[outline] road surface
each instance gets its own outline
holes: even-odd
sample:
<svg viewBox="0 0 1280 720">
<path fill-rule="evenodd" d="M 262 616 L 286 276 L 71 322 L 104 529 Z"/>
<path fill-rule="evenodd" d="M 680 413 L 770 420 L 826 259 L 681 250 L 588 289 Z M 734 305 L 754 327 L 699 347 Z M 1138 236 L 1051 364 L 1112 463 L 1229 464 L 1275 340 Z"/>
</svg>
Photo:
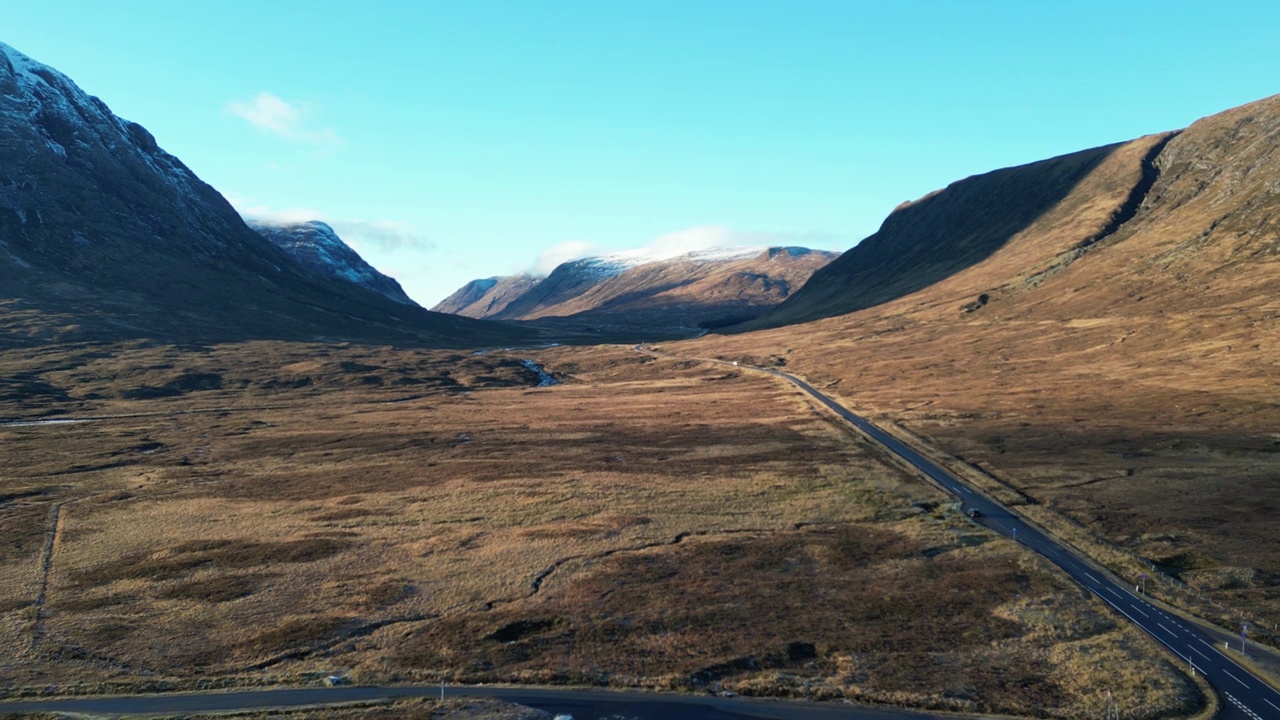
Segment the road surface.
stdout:
<svg viewBox="0 0 1280 720">
<path fill-rule="evenodd" d="M 1205 633 L 1196 626 L 1153 605 L 1131 585 L 1097 569 L 1071 550 L 1029 524 L 1019 515 L 980 493 L 950 472 L 864 418 L 853 413 L 799 378 L 774 369 L 753 368 L 789 381 L 958 498 L 965 506 L 980 511 L 976 521 L 1025 545 L 1049 560 L 1183 660 L 1186 668 L 1204 676 L 1221 697 L 1221 710 L 1217 717 L 1223 720 L 1280 720 L 1280 693 L 1235 661 Z"/>
<path fill-rule="evenodd" d="M 812 703 L 669 694 L 510 687 L 446 687 L 446 697 L 483 697 L 496 698 L 583 720 L 618 716 L 646 720 L 944 720 L 942 716 L 904 710 L 869 708 L 837 703 Z M 13 713 L 50 712 L 79 713 L 101 716 L 129 715 L 134 716 L 208 713 L 374 701 L 413 697 L 439 697 L 440 686 L 343 687 L 276 689 L 106 697 L 88 697 L 0 703 L 0 716 Z M 956 720 L 961 716 L 947 715 L 945 720 Z"/>
</svg>

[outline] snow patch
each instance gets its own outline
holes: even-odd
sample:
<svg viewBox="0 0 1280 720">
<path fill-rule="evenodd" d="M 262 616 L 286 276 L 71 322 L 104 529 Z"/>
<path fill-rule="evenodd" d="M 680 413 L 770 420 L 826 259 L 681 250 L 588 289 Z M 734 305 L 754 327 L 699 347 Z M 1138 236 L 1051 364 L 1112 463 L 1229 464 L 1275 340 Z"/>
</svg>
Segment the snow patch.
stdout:
<svg viewBox="0 0 1280 720">
<path fill-rule="evenodd" d="M 28 84 L 40 83 L 46 85 L 51 85 L 47 79 L 50 75 L 57 78 L 70 85 L 70 80 L 53 68 L 32 59 L 6 43 L 0 42 L 0 53 L 7 57 L 13 67 L 15 75 L 21 80 Z"/>
<path fill-rule="evenodd" d="M 676 255 L 646 249 L 622 251 L 571 261 L 564 265 L 576 266 L 579 271 L 596 279 L 605 279 L 619 275 L 634 268 L 646 265 L 660 263 L 718 263 L 749 259 L 768 251 L 768 247 L 723 247 L 694 251 Z"/>
</svg>

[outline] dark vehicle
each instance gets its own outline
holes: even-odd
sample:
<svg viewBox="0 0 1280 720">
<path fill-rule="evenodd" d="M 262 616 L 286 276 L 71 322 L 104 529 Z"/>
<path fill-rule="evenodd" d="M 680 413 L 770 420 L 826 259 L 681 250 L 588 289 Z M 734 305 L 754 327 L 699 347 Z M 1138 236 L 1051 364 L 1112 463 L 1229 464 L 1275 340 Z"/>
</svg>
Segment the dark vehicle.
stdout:
<svg viewBox="0 0 1280 720">
<path fill-rule="evenodd" d="M 972 518 L 976 518 L 980 517 L 982 513 L 977 509 L 971 507 L 966 510 L 966 515 Z"/>
</svg>

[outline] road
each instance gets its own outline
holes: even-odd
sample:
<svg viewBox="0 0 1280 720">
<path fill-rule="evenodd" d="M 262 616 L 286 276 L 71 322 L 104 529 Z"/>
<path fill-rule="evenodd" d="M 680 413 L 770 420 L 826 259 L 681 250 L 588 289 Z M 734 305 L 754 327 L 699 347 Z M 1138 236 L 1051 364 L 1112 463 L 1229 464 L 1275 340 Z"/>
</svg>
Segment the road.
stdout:
<svg viewBox="0 0 1280 720">
<path fill-rule="evenodd" d="M 1219 717 L 1223 720 L 1280 720 L 1280 693 L 1235 661 L 1202 630 L 1177 616 L 1168 614 L 1150 602 L 1131 585 L 1097 569 L 1074 552 L 1028 523 L 1021 516 L 984 495 L 947 470 L 864 418 L 853 413 L 804 381 L 792 375 L 771 368 L 750 368 L 768 373 L 791 382 L 876 442 L 898 456 L 959 499 L 966 508 L 975 508 L 980 514 L 976 521 L 1001 534 L 1019 542 L 1048 559 L 1126 618 L 1167 647 L 1185 663 L 1185 667 L 1205 677 L 1222 699 Z"/>
<path fill-rule="evenodd" d="M 834 703 L 813 703 L 650 693 L 510 687 L 448 686 L 446 697 L 483 697 L 496 698 L 583 720 L 618 716 L 630 719 L 651 720 L 943 720 L 943 716 L 902 710 L 870 708 Z M 343 686 L 328 688 L 296 688 L 106 697 L 89 697 L 7 702 L 0 702 L 0 715 L 39 712 L 79 713 L 100 716 L 164 716 L 377 701 L 413 697 L 438 697 L 440 686 L 355 687 Z M 945 720 L 959 720 L 961 716 L 948 715 Z"/>
</svg>

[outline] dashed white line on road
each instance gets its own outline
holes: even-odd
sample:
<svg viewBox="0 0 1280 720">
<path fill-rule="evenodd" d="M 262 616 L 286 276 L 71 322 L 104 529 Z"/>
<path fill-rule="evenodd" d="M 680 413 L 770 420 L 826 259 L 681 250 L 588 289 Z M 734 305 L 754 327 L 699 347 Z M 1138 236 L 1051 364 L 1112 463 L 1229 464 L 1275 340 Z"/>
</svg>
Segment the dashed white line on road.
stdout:
<svg viewBox="0 0 1280 720">
<path fill-rule="evenodd" d="M 1095 582 L 1100 582 L 1097 578 L 1086 572 L 1084 574 L 1088 577 Z"/>
<path fill-rule="evenodd" d="M 1253 720 L 1262 720 L 1261 716 L 1260 716 L 1238 699 L 1228 693 L 1224 693 L 1231 703 L 1235 705 L 1243 711 Z"/>
<path fill-rule="evenodd" d="M 1159 627 L 1167 632 L 1172 635 L 1176 634 L 1173 631 L 1166 627 L 1161 623 L 1157 622 L 1158 627 Z"/>
<path fill-rule="evenodd" d="M 1203 657 L 1207 659 L 1212 659 L 1211 657 L 1203 653 L 1194 647 L 1190 648 L 1190 649 Z"/>
<path fill-rule="evenodd" d="M 1265 702 L 1269 705 L 1270 705 L 1277 710 L 1280 711 L 1280 706 L 1277 706 L 1264 698 L 1264 702 Z"/>
<path fill-rule="evenodd" d="M 1132 609 L 1145 617 L 1149 617 L 1149 615 L 1136 606 L 1132 606 L 1131 609 Z"/>
<path fill-rule="evenodd" d="M 1224 669 L 1223 673 L 1245 686 L 1248 687 L 1246 683 L 1230 673 L 1230 672 Z"/>
<path fill-rule="evenodd" d="M 1112 588 L 1108 586 L 1106 589 L 1110 592 L 1117 597 L 1121 598 L 1125 597 Z"/>
</svg>

